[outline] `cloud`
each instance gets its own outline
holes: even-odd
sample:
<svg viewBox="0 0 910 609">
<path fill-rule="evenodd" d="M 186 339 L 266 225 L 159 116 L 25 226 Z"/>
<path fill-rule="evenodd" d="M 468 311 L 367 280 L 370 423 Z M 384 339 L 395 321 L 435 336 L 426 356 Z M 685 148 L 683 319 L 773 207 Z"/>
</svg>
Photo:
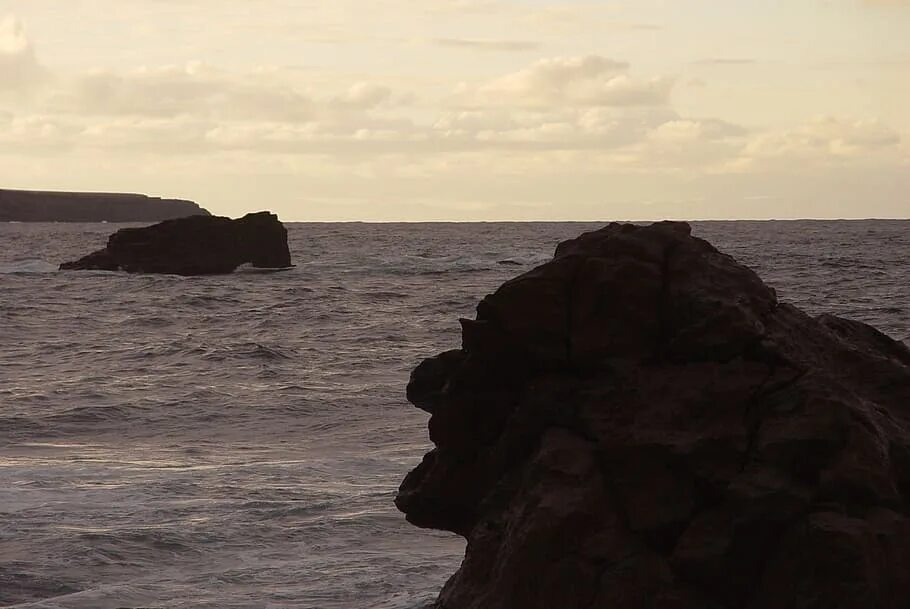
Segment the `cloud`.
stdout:
<svg viewBox="0 0 910 609">
<path fill-rule="evenodd" d="M 529 67 L 494 80 L 480 87 L 476 92 L 476 96 L 482 103 L 509 104 L 521 107 L 586 106 L 640 106 L 667 104 L 672 86 L 672 80 L 661 77 L 644 80 L 636 80 L 626 74 L 629 64 L 595 55 L 580 57 L 542 59 Z"/>
<path fill-rule="evenodd" d="M 18 116 L 8 115 L 0 117 L 0 149 L 5 149 L 13 152 L 22 153 L 27 151 L 44 153 L 50 151 L 59 152 L 69 148 L 72 138 L 82 132 L 83 128 L 79 125 L 56 117 L 43 115 Z"/>
<path fill-rule="evenodd" d="M 397 103 L 389 87 L 372 82 L 356 82 L 336 94 L 319 97 L 296 86 L 291 81 L 301 77 L 291 71 L 274 68 L 239 74 L 227 73 L 198 62 L 191 62 L 186 65 L 139 69 L 123 73 L 97 69 L 74 77 L 56 79 L 55 85 L 44 92 L 39 105 L 46 111 L 66 115 L 91 116 L 127 116 L 157 118 L 179 117 L 187 115 L 222 121 L 268 121 L 298 123 L 339 114 L 368 112 L 380 106 Z"/>
<path fill-rule="evenodd" d="M 392 90 L 388 87 L 368 82 L 360 82 L 353 85 L 341 96 L 336 99 L 337 103 L 347 108 L 361 110 L 368 110 L 378 106 L 391 100 L 392 96 Z"/>
<path fill-rule="evenodd" d="M 809 154 L 839 157 L 853 156 L 897 146 L 902 140 L 897 132 L 875 120 L 861 120 L 826 116 L 822 116 L 792 130 L 768 133 L 760 136 L 751 143 L 746 150 L 748 154 L 767 157 L 795 155 L 802 156 Z"/>
<path fill-rule="evenodd" d="M 22 22 L 12 15 L 0 18 L 0 91 L 18 90 L 28 88 L 45 79 L 47 71 L 38 63 L 32 44 L 28 37 Z"/>
<path fill-rule="evenodd" d="M 807 172 L 818 168 L 867 166 L 878 164 L 892 165 L 901 163 L 902 153 L 902 138 L 898 132 L 879 121 L 843 117 L 822 116 L 788 130 L 774 130 L 753 134 L 744 145 L 740 152 L 719 168 L 719 172 L 755 172 L 771 169 Z"/>
<path fill-rule="evenodd" d="M 727 122 L 714 119 L 684 119 L 680 118 L 662 123 L 647 134 L 650 139 L 657 141 L 682 143 L 704 141 L 716 141 L 731 138 L 741 137 L 747 133 L 744 128 Z"/>
<path fill-rule="evenodd" d="M 707 58 L 692 62 L 696 65 L 715 65 L 719 66 L 728 65 L 748 65 L 757 63 L 757 59 L 747 58 Z"/>
<path fill-rule="evenodd" d="M 652 148 L 665 157 L 673 149 L 690 144 L 696 147 L 729 134 L 718 120 L 685 121 L 666 105 L 670 84 L 668 79 L 637 80 L 628 75 L 629 64 L 598 56 L 544 59 L 523 69 L 461 92 L 472 104 L 448 105 L 452 97 L 416 101 L 400 90 L 372 82 L 355 82 L 329 93 L 324 84 L 318 94 L 294 85 L 302 80 L 312 81 L 312 74 L 267 67 L 242 74 L 231 74 L 199 62 L 123 72 L 95 71 L 68 78 L 57 78 L 29 115 L 15 117 L 18 122 L 0 126 L 0 141 L 20 144 L 23 152 L 48 149 L 45 143 L 58 139 L 61 150 L 82 148 L 189 155 L 227 150 L 269 155 L 329 155 L 341 163 L 361 162 L 364 158 L 397 155 L 412 159 L 497 151 L 510 154 L 562 154 L 568 151 L 609 151 L 621 163 L 643 162 Z M 34 145 L 27 144 L 27 134 L 35 134 Z"/>
<path fill-rule="evenodd" d="M 289 87 L 234 78 L 198 63 L 190 63 L 185 66 L 135 70 L 124 75 L 108 71 L 95 71 L 70 80 L 64 87 L 50 95 L 48 105 L 57 111 L 87 115 L 127 115 L 157 117 L 171 117 L 189 114 L 231 119 L 254 118 L 274 118 L 284 120 L 303 120 L 311 115 L 311 100 Z"/>
<path fill-rule="evenodd" d="M 514 52 L 534 50 L 540 48 L 541 43 L 533 41 L 511 40 L 479 40 L 448 38 L 441 38 L 430 41 L 437 46 L 480 51 L 509 51 Z"/>
<path fill-rule="evenodd" d="M 434 0 L 430 3 L 423 0 L 416 1 L 410 0 L 405 5 L 408 9 L 412 9 L 411 3 L 416 7 L 428 12 L 451 13 L 460 13 L 464 14 L 475 13 L 483 13 L 498 12 L 504 10 L 505 6 L 500 0 Z"/>
</svg>

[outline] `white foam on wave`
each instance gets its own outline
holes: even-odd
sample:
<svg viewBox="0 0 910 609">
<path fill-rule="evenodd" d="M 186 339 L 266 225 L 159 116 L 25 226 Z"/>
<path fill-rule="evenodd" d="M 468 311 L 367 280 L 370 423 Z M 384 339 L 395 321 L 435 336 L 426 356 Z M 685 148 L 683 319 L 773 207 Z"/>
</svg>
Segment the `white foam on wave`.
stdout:
<svg viewBox="0 0 910 609">
<path fill-rule="evenodd" d="M 0 274 L 22 274 L 45 273 L 51 273 L 59 271 L 58 265 L 39 259 L 27 259 L 8 263 L 0 264 Z"/>
<path fill-rule="evenodd" d="M 287 267 L 257 267 L 250 263 L 245 263 L 235 269 L 234 273 L 241 274 L 259 274 L 279 272 L 291 270 L 294 268 L 294 265 Z"/>
</svg>

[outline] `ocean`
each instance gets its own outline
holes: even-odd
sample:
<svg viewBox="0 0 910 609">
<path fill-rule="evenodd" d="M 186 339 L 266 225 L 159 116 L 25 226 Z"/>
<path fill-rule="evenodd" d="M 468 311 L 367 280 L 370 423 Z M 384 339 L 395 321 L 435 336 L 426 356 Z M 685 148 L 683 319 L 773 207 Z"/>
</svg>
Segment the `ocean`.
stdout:
<svg viewBox="0 0 910 609">
<path fill-rule="evenodd" d="M 288 224 L 294 270 L 271 274 L 242 269 L 232 275 L 192 278 L 96 272 L 57 272 L 57 265 L 100 248 L 117 224 L 0 224 L 0 607 L 43 609 L 187 608 L 412 609 L 429 602 L 459 565 L 465 547 L 461 538 L 409 526 L 391 503 L 399 482 L 429 448 L 425 415 L 403 398 L 409 373 L 423 358 L 460 345 L 458 317 L 472 317 L 476 303 L 506 280 L 549 259 L 558 242 L 603 224 L 557 223 L 445 224 Z M 910 343 L 910 221 L 694 222 L 694 232 L 751 267 L 786 300 L 812 313 L 829 312 L 870 323 L 893 337 Z"/>
</svg>

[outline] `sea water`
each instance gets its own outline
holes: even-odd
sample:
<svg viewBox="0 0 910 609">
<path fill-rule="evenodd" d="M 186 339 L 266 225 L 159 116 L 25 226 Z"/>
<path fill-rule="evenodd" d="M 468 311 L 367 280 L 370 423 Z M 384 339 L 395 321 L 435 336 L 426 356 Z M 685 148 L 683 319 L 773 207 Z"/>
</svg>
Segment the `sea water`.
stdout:
<svg viewBox="0 0 910 609">
<path fill-rule="evenodd" d="M 472 317 L 477 301 L 507 279 L 548 260 L 558 242 L 602 225 L 569 223 L 444 224 L 353 224 L 288 224 L 294 270 L 265 274 L 242 270 L 231 275 L 193 278 L 99 272 L 57 272 L 57 265 L 102 247 L 115 224 L 0 224 L 0 607 L 90 609 L 129 607 L 194 608 L 406 609 L 428 603 L 459 565 L 465 546 L 459 537 L 410 527 L 391 502 L 401 480 L 428 449 L 426 416 L 403 398 L 409 373 L 423 358 L 460 345 L 458 317 Z M 812 313 L 831 312 L 870 323 L 897 339 L 910 340 L 910 221 L 696 222 L 695 232 L 755 269 L 786 300 Z"/>
</svg>

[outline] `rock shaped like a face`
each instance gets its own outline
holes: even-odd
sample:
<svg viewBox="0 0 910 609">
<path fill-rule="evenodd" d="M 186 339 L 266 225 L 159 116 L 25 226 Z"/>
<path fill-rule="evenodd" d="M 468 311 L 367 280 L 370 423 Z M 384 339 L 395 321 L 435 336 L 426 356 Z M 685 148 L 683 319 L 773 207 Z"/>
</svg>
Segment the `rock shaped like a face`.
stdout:
<svg viewBox="0 0 910 609">
<path fill-rule="evenodd" d="M 686 223 L 660 223 L 647 227 L 615 224 L 560 245 L 552 261 L 507 283 L 480 303 L 476 320 L 463 320 L 463 348 L 426 360 L 413 372 L 407 398 L 431 414 L 429 434 L 436 447 L 403 482 L 395 502 L 413 524 L 457 532 L 468 540 L 465 561 L 440 594 L 436 609 L 748 608 L 753 609 L 906 608 L 910 593 L 910 349 L 863 324 L 825 315 L 816 320 L 784 303 L 751 271 L 692 235 Z"/>
<path fill-rule="evenodd" d="M 106 247 L 79 260 L 61 265 L 61 270 L 120 270 L 139 273 L 163 273 L 185 275 L 199 275 L 229 273 L 245 263 L 264 268 L 282 268 L 291 266 L 286 229 L 274 214 L 259 211 L 234 220 L 225 217 L 195 216 L 166 221 L 147 227 L 121 229 L 110 237 Z"/>
</svg>

